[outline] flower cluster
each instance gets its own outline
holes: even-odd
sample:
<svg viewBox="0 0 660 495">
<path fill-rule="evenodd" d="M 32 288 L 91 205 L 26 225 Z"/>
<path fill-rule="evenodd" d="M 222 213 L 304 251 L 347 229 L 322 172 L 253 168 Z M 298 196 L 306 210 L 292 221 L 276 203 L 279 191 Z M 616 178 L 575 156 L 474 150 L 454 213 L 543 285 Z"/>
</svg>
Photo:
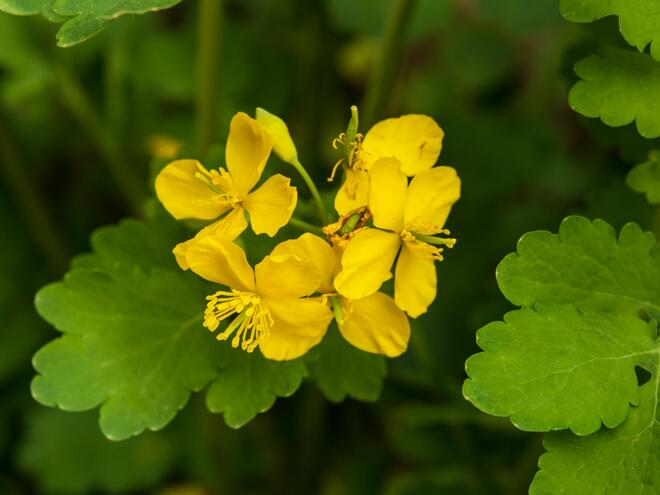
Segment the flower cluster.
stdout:
<svg viewBox="0 0 660 495">
<path fill-rule="evenodd" d="M 232 346 L 251 352 L 258 347 L 266 359 L 287 360 L 301 356 L 322 340 L 333 318 L 345 340 L 361 350 L 395 357 L 406 350 L 410 334 L 409 316 L 414 318 L 424 313 L 435 298 L 437 281 L 434 261 L 442 259 L 443 248 L 455 243 L 444 226 L 451 208 L 460 197 L 460 181 L 453 167 L 434 166 L 442 149 L 443 131 L 429 116 L 408 115 L 379 122 L 364 136 L 357 132 L 357 109 L 352 108 L 353 116 L 346 130 L 332 144 L 343 155 L 333 168 L 331 181 L 340 167 L 345 177 L 334 201 L 339 220 L 323 227 L 326 240 L 310 232 L 277 245 L 253 270 L 237 240 L 249 223 L 254 233 L 272 236 L 291 221 L 297 200 L 297 190 L 284 175 L 274 174 L 257 187 L 272 151 L 300 171 L 317 202 L 321 219 L 325 224 L 324 209 L 317 190 L 298 159 L 297 151 L 284 121 L 259 108 L 255 119 L 241 112 L 232 119 L 225 153 L 226 169 L 208 170 L 196 160 L 177 160 L 167 165 L 156 178 L 156 196 L 175 219 L 196 219 L 210 222 L 189 240 L 177 245 L 173 251 L 179 266 L 223 287 L 208 296 L 203 323 L 220 340 L 230 340 Z M 391 278 L 394 263 L 394 298 L 379 290 L 385 281 Z"/>
</svg>

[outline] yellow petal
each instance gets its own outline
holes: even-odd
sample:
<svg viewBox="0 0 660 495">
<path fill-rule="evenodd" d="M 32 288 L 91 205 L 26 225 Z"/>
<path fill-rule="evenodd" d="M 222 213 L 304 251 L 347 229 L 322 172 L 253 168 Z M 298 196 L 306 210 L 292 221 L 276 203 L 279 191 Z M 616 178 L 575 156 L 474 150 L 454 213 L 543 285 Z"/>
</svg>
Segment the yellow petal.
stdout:
<svg viewBox="0 0 660 495">
<path fill-rule="evenodd" d="M 368 205 L 369 178 L 365 170 L 361 170 L 345 169 L 345 180 L 336 195 L 334 205 L 337 212 L 342 216 L 356 209 Z"/>
<path fill-rule="evenodd" d="M 332 280 L 335 273 L 338 268 L 338 259 L 333 248 L 326 241 L 315 235 L 310 233 L 306 233 L 295 239 L 286 241 L 279 244 L 275 247 L 271 254 L 273 256 L 281 256 L 288 255 L 311 261 L 315 266 L 321 278 L 318 291 L 325 294 L 334 292 L 334 288 L 332 284 Z"/>
<path fill-rule="evenodd" d="M 374 229 L 366 229 L 357 233 L 354 238 L 350 240 L 342 256 L 341 263 L 342 269 L 335 278 L 334 285 L 339 293 L 350 299 L 357 299 L 365 297 L 377 291 L 385 280 L 391 278 L 391 267 L 402 240 L 399 235 Z"/>
<path fill-rule="evenodd" d="M 406 175 L 411 176 L 432 167 L 437 160 L 441 150 L 444 133 L 434 120 L 428 116 L 411 114 L 384 120 L 374 125 L 364 138 L 362 155 L 367 167 L 379 158 L 386 157 L 393 157 L 399 160 L 403 171 Z"/>
<path fill-rule="evenodd" d="M 194 240 L 188 245 L 185 257 L 187 264 L 192 271 L 205 279 L 240 291 L 255 292 L 255 278 L 254 273 L 247 261 L 244 251 L 233 242 L 213 237 L 205 237 L 199 240 Z"/>
<path fill-rule="evenodd" d="M 297 151 L 289 132 L 287 125 L 281 118 L 269 112 L 262 108 L 256 108 L 256 120 L 267 130 L 273 141 L 273 152 L 284 161 L 288 163 L 293 163 L 297 161 Z"/>
<path fill-rule="evenodd" d="M 280 228 L 287 224 L 295 208 L 297 200 L 297 189 L 290 185 L 290 179 L 280 174 L 269 177 L 259 188 L 248 195 L 242 203 L 250 215 L 250 221 L 253 231 L 257 234 L 264 233 L 272 237 L 277 233 Z"/>
<path fill-rule="evenodd" d="M 428 307 L 435 299 L 436 293 L 437 276 L 434 261 L 421 243 L 409 242 L 404 242 L 395 270 L 395 301 L 397 306 L 414 318 L 426 312 Z"/>
<path fill-rule="evenodd" d="M 243 208 L 234 208 L 227 215 L 203 228 L 197 233 L 193 239 L 177 244 L 173 250 L 177 262 L 182 270 L 187 270 L 189 267 L 186 260 L 186 253 L 191 244 L 207 236 L 211 236 L 231 241 L 235 240 L 247 227 L 247 223 Z"/>
<path fill-rule="evenodd" d="M 373 216 L 374 225 L 381 228 L 399 232 L 403 225 L 403 211 L 406 198 L 407 178 L 402 172 L 398 160 L 391 158 L 382 158 L 375 162 L 369 172 L 370 183 L 369 192 L 369 208 Z"/>
<path fill-rule="evenodd" d="M 167 211 L 176 219 L 192 218 L 210 220 L 216 218 L 229 208 L 218 201 L 219 195 L 202 181 L 196 178 L 195 174 L 199 172 L 199 167 L 204 167 L 196 160 L 186 159 L 173 161 L 165 167 L 157 176 L 155 182 L 156 195 Z"/>
<path fill-rule="evenodd" d="M 392 298 L 382 293 L 378 292 L 365 298 L 352 300 L 347 304 L 351 309 L 350 313 L 345 314 L 343 323 L 339 325 L 339 329 L 344 338 L 354 346 L 364 351 L 394 357 L 400 355 L 406 350 L 410 334 L 410 325 L 408 319 L 401 309 L 399 309 Z"/>
<path fill-rule="evenodd" d="M 321 277 L 312 261 L 289 255 L 272 255 L 266 256 L 255 268 L 257 294 L 267 298 L 299 297 L 308 296 L 319 288 Z"/>
<path fill-rule="evenodd" d="M 287 360 L 294 359 L 303 355 L 311 348 L 319 343 L 325 334 L 333 315 L 326 305 L 314 299 L 287 299 L 269 299 L 267 303 L 274 321 L 269 337 L 259 344 L 262 353 L 266 358 L 276 360 Z"/>
<path fill-rule="evenodd" d="M 232 118 L 226 148 L 226 164 L 240 195 L 244 197 L 256 184 L 261 176 L 272 148 L 272 141 L 267 131 L 255 120 L 251 118 L 245 113 L 239 112 Z"/>
<path fill-rule="evenodd" d="M 420 173 L 413 178 L 408 189 L 404 211 L 404 226 L 418 226 L 412 229 L 423 234 L 431 234 L 439 232 L 445 223 L 453 204 L 459 199 L 461 182 L 453 168 L 444 166 L 440 166 Z"/>
</svg>

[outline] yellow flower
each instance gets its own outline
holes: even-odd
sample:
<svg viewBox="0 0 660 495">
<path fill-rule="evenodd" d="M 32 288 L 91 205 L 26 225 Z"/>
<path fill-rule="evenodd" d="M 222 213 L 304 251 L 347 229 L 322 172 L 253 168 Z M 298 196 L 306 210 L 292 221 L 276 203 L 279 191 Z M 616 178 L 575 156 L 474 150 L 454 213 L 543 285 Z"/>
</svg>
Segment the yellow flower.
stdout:
<svg viewBox="0 0 660 495">
<path fill-rule="evenodd" d="M 390 271 L 396 256 L 400 252 L 396 266 L 394 284 L 396 305 L 415 318 L 425 312 L 436 296 L 436 275 L 434 260 L 442 260 L 442 245 L 453 247 L 455 239 L 432 237 L 436 234 L 450 234 L 443 227 L 452 206 L 460 198 L 460 181 L 454 168 L 442 166 L 417 173 L 408 184 L 408 180 L 398 160 L 393 158 L 381 158 L 370 168 L 370 184 L 368 204 L 376 228 L 362 229 L 349 241 L 341 260 L 342 269 L 335 279 L 335 286 L 340 294 L 350 298 L 362 298 L 377 291 L 381 284 L 392 276 Z"/>
<path fill-rule="evenodd" d="M 436 162 L 441 151 L 444 132 L 430 116 L 411 114 L 395 118 L 386 119 L 374 125 L 362 140 L 359 136 L 354 143 L 353 159 L 346 165 L 345 180 L 335 198 L 335 208 L 340 215 L 344 215 L 367 204 L 369 191 L 368 172 L 376 161 L 382 158 L 395 158 L 400 162 L 403 173 L 408 176 L 413 176 L 418 173 L 430 169 Z"/>
<path fill-rule="evenodd" d="M 200 231 L 197 238 L 209 235 L 222 236 L 232 240 L 239 236 L 247 226 L 245 211 L 249 213 L 252 230 L 257 234 L 275 235 L 280 228 L 287 224 L 295 208 L 297 197 L 297 189 L 290 185 L 290 179 L 279 174 L 271 176 L 257 190 L 253 189 L 261 177 L 272 148 L 272 141 L 267 131 L 255 120 L 243 113 L 239 113 L 232 118 L 226 149 L 227 169 L 208 170 L 195 160 L 177 160 L 167 165 L 159 174 L 155 182 L 156 194 L 167 211 L 176 219 L 186 219 L 217 220 Z M 185 269 L 185 252 L 189 241 L 174 248 L 178 260 Z"/>
<path fill-rule="evenodd" d="M 251 353 L 258 345 L 264 357 L 275 360 L 289 360 L 299 357 L 321 341 L 332 318 L 332 314 L 326 305 L 315 299 L 306 297 L 317 291 L 321 278 L 314 264 L 308 260 L 291 255 L 274 253 L 264 258 L 253 270 L 247 262 L 244 251 L 233 242 L 213 236 L 208 236 L 191 242 L 185 254 L 186 264 L 193 272 L 209 281 L 224 285 L 228 290 L 219 290 L 207 297 L 207 305 L 204 315 L 204 326 L 213 332 L 217 330 L 221 322 L 233 318 L 227 327 L 215 336 L 219 340 L 228 340 L 231 336 L 231 345 Z"/>
<path fill-rule="evenodd" d="M 306 233 L 296 239 L 280 243 L 273 251 L 272 255 L 293 256 L 299 259 L 308 259 L 312 261 L 321 277 L 318 290 L 334 308 L 339 330 L 343 337 L 354 346 L 364 351 L 394 357 L 400 355 L 406 350 L 410 334 L 410 325 L 406 316 L 397 306 L 390 296 L 377 292 L 363 298 L 351 299 L 337 294 L 332 281 L 339 268 L 340 250 L 332 247 L 322 239 L 310 233 Z"/>
</svg>

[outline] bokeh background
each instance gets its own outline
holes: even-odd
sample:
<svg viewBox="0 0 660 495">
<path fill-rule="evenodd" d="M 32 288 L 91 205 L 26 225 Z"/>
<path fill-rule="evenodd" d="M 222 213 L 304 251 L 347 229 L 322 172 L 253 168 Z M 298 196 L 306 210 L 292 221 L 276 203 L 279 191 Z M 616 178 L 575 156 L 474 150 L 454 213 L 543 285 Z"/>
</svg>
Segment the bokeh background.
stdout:
<svg viewBox="0 0 660 495">
<path fill-rule="evenodd" d="M 370 82 L 394 1 L 390 0 L 223 0 L 218 46 L 216 125 L 207 161 L 221 157 L 231 115 L 261 106 L 283 117 L 289 124 L 301 156 L 317 182 L 331 194 L 326 180 L 336 156 L 329 143 L 347 124 L 350 104 L 362 105 L 362 132 L 380 118 L 414 112 L 432 115 L 447 133 L 439 163 L 455 166 L 463 181 L 463 194 L 447 225 L 460 242 L 439 266 L 439 295 L 430 312 L 417 320 L 408 354 L 390 362 L 382 397 L 377 403 L 331 403 L 307 383 L 294 397 L 278 400 L 273 409 L 239 430 L 231 430 L 196 397 L 166 429 L 117 444 L 106 440 L 98 430 L 97 411 L 75 414 L 44 408 L 30 398 L 31 356 L 37 348 L 58 335 L 34 313 L 34 292 L 65 274 L 71 256 L 89 250 L 88 236 L 95 228 L 141 212 L 139 197 L 149 194 L 152 176 L 175 153 L 194 154 L 198 2 L 188 0 L 157 14 L 124 17 L 87 42 L 66 49 L 55 47 L 56 26 L 39 17 L 0 17 L 0 494 L 156 493 L 163 494 L 309 494 L 336 495 L 526 494 L 542 449 L 541 435 L 519 432 L 506 420 L 486 416 L 470 406 L 461 396 L 465 359 L 476 351 L 475 331 L 510 308 L 496 287 L 495 268 L 524 232 L 540 229 L 556 230 L 563 216 L 574 213 L 605 218 L 617 228 L 631 220 L 648 228 L 654 214 L 642 197 L 626 189 L 624 175 L 658 141 L 641 139 L 631 126 L 614 129 L 576 115 L 567 106 L 567 92 L 574 80 L 573 63 L 602 43 L 618 44 L 617 30 L 609 19 L 582 28 L 562 20 L 555 0 L 417 0 L 387 56 L 393 72 L 387 85 Z M 144 187 L 132 190 L 128 175 Z M 379 105 L 368 103 L 377 91 Z"/>
</svg>

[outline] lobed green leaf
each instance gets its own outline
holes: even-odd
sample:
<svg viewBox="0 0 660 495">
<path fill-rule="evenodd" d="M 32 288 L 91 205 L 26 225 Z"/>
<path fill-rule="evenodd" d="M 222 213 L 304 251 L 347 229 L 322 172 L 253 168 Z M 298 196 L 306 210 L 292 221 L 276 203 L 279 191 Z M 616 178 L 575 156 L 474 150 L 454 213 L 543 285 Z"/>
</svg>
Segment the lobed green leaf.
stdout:
<svg viewBox="0 0 660 495">
<path fill-rule="evenodd" d="M 660 60 L 660 25 L 657 20 L 660 13 L 660 0 L 560 0 L 560 11 L 567 20 L 582 23 L 588 23 L 612 15 L 619 17 L 619 28 L 622 35 L 629 44 L 637 48 L 642 53 L 650 43 L 650 53 L 656 60 Z"/>
<path fill-rule="evenodd" d="M 652 151 L 649 155 L 648 160 L 635 166 L 627 175 L 626 180 L 629 187 L 636 192 L 645 194 L 647 201 L 651 204 L 660 204 L 660 153 L 656 151 Z"/>
<path fill-rule="evenodd" d="M 577 112 L 588 117 L 599 118 L 607 125 L 615 127 L 622 126 L 635 121 L 639 133 L 646 138 L 654 138 L 660 136 L 660 64 L 647 55 L 629 50 L 614 48 L 607 48 L 578 62 L 575 66 L 575 72 L 582 80 L 575 84 L 569 94 L 569 105 Z"/>
<path fill-rule="evenodd" d="M 557 432 L 546 435 L 544 445 L 547 451 L 540 458 L 538 471 L 530 488 L 530 495 L 563 493 L 573 495 L 590 495 L 596 493 L 607 495 L 629 494 L 650 495 L 658 493 L 660 485 L 660 458 L 657 454 L 660 450 L 660 410 L 658 404 L 660 393 L 660 362 L 657 351 L 650 360 L 655 379 L 640 388 L 640 407 L 633 408 L 625 424 L 613 430 L 602 430 L 585 437 L 576 437 L 567 432 Z"/>
<path fill-rule="evenodd" d="M 179 3 L 182 0 L 97 0 L 93 1 L 83 0 L 0 0 L 0 10 L 14 15 L 34 15 L 40 13 L 53 22 L 64 22 L 56 35 L 59 46 L 66 47 L 71 46 L 86 40 L 101 31 L 107 23 L 124 15 L 131 14 L 140 14 L 169 8 Z"/>
<path fill-rule="evenodd" d="M 307 358 L 307 364 L 312 378 L 329 401 L 340 402 L 349 396 L 362 401 L 374 401 L 379 398 L 386 372 L 385 360 L 383 356 L 366 353 L 355 348 L 343 339 L 333 324 L 321 343 Z"/>
</svg>

